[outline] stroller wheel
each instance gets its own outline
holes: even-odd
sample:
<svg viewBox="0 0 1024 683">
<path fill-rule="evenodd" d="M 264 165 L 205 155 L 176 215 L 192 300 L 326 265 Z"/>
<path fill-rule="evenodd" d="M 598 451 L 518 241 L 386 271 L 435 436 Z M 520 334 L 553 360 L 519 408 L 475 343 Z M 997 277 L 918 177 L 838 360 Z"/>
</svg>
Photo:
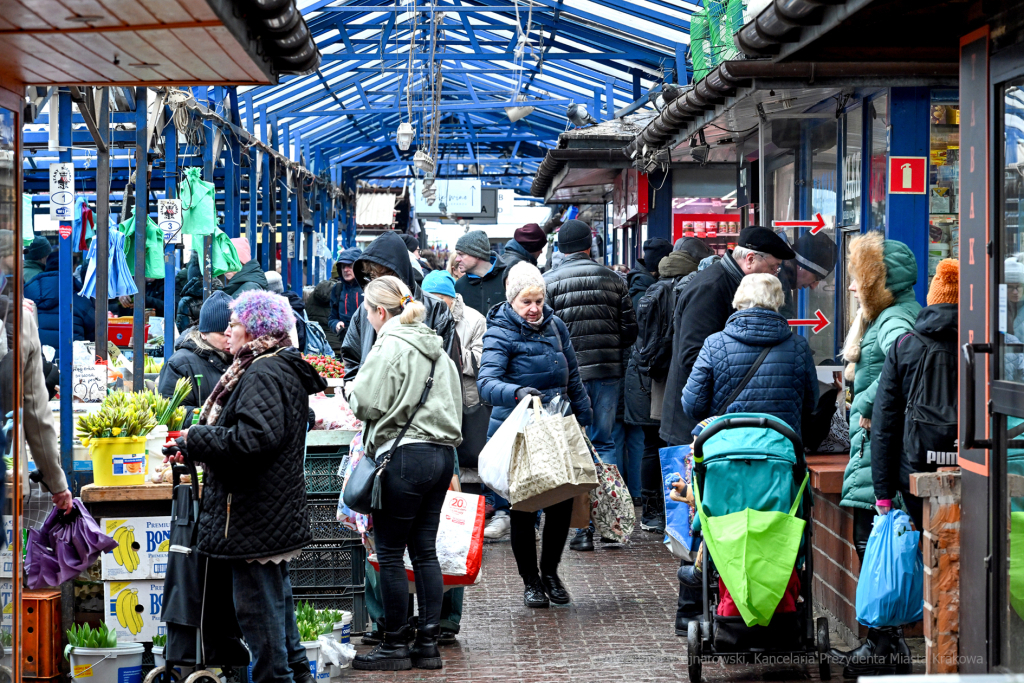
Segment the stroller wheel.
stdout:
<svg viewBox="0 0 1024 683">
<path fill-rule="evenodd" d="M 191 674 L 186 678 L 184 683 L 222 683 L 221 678 L 217 675 L 208 670 L 201 670 Z"/>
<path fill-rule="evenodd" d="M 163 666 L 154 668 L 144 679 L 144 683 L 163 683 L 167 680 L 165 676 L 166 667 Z M 177 682 L 181 680 L 180 672 L 171 668 L 169 681 Z"/>
<path fill-rule="evenodd" d="M 702 643 L 699 620 L 695 619 L 690 621 L 688 628 L 687 641 L 687 662 L 688 674 L 690 683 L 700 683 L 702 670 Z"/>
<path fill-rule="evenodd" d="M 827 617 L 819 617 L 817 620 L 817 633 L 816 644 L 819 657 L 819 676 L 821 680 L 826 681 L 831 680 L 831 669 L 829 656 L 830 648 L 829 630 Z"/>
</svg>

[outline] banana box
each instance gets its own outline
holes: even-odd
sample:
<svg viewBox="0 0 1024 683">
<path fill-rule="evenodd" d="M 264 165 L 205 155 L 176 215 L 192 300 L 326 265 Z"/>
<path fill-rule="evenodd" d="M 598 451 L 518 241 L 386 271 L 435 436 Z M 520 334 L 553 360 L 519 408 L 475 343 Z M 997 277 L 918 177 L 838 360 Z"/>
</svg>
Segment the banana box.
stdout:
<svg viewBox="0 0 1024 683">
<path fill-rule="evenodd" d="M 0 613 L 2 613 L 2 620 L 3 630 L 8 631 L 13 627 L 13 610 L 14 606 L 13 597 L 13 583 L 9 581 L 0 581 Z"/>
<path fill-rule="evenodd" d="M 104 581 L 105 625 L 115 631 L 120 642 L 151 642 L 154 635 L 166 635 L 166 626 L 161 620 L 162 602 L 164 586 L 164 580 L 148 580 L 146 581 Z"/>
<path fill-rule="evenodd" d="M 166 573 L 170 532 L 170 517 L 137 517 L 125 519 L 105 518 L 99 523 L 103 532 L 112 537 L 118 544 L 111 552 L 103 554 L 101 559 L 102 577 L 104 581 L 116 580 L 125 581 L 152 579 L 163 579 Z"/>
<path fill-rule="evenodd" d="M 12 576 L 13 566 L 13 516 L 6 515 L 4 521 L 4 535 L 6 542 L 2 551 L 0 551 L 0 577 L 9 578 Z"/>
</svg>

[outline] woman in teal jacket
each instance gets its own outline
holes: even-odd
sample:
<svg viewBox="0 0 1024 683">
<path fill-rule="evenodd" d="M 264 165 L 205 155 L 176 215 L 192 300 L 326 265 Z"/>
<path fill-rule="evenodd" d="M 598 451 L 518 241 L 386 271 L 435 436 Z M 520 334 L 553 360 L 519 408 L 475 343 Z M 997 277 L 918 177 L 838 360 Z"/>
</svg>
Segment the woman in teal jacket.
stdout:
<svg viewBox="0 0 1024 683">
<path fill-rule="evenodd" d="M 851 241 L 849 268 L 851 282 L 849 289 L 859 301 L 860 307 L 846 340 L 842 355 L 848 363 L 845 372 L 846 379 L 853 382 L 853 395 L 849 418 L 851 451 L 843 482 L 841 505 L 853 508 L 855 549 L 862 563 L 873 522 L 875 501 L 872 479 L 870 441 L 871 418 L 880 374 L 890 347 L 902 335 L 912 330 L 921 306 L 915 299 L 913 287 L 917 280 L 917 262 L 909 247 L 898 241 L 885 239 L 881 232 L 869 232 Z M 871 629 L 862 646 L 848 653 L 833 652 L 845 666 L 844 676 L 896 674 L 901 667 L 898 659 L 906 656 L 905 666 L 909 664 L 909 651 L 898 629 Z"/>
</svg>

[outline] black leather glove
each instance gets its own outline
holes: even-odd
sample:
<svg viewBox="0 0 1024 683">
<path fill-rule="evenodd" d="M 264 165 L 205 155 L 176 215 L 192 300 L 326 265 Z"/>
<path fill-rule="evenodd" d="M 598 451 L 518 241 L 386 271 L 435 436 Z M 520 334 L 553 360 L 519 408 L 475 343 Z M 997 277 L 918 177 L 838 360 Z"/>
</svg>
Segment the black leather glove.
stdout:
<svg viewBox="0 0 1024 683">
<path fill-rule="evenodd" d="M 531 387 L 522 387 L 516 391 L 515 396 L 517 402 L 522 400 L 528 396 L 542 396 L 541 392 Z"/>
</svg>

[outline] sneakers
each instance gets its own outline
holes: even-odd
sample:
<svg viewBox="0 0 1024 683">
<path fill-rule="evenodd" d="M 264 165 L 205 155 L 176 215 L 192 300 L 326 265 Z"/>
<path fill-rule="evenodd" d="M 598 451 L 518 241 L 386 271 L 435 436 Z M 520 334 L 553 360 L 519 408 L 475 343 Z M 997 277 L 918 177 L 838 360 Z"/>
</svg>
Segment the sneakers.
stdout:
<svg viewBox="0 0 1024 683">
<path fill-rule="evenodd" d="M 589 528 L 584 528 L 578 530 L 576 535 L 570 543 L 570 549 L 576 551 L 594 551 L 593 534 L 593 530 Z"/>
<path fill-rule="evenodd" d="M 643 500 L 643 508 L 640 521 L 641 530 L 661 534 L 665 534 L 665 518 L 663 508 L 662 500 L 657 492 L 649 493 L 644 491 Z"/>
<path fill-rule="evenodd" d="M 510 531 L 510 517 L 506 514 L 496 513 L 487 524 L 484 531 L 484 537 L 488 539 L 499 539 L 508 535 Z"/>
</svg>

